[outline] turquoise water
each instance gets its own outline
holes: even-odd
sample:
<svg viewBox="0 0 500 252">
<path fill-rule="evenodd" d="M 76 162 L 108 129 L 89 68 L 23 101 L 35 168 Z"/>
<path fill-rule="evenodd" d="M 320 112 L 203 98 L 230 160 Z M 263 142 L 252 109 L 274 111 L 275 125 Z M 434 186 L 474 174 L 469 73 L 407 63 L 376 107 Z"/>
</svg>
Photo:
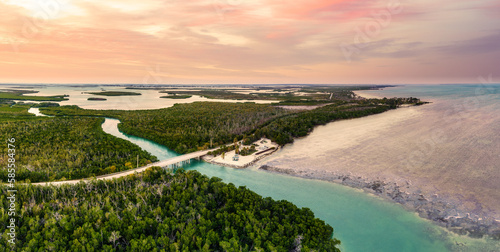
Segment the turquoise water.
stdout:
<svg viewBox="0 0 500 252">
<path fill-rule="evenodd" d="M 297 178 L 255 170 L 238 170 L 205 164 L 198 164 L 189 169 L 195 169 L 206 175 L 220 177 L 226 182 L 240 186 L 244 186 L 264 196 L 268 196 L 274 199 L 284 199 L 292 202 L 300 207 L 308 207 L 314 212 L 316 216 L 332 226 L 335 231 L 334 236 L 342 241 L 342 251 L 447 251 L 444 242 L 435 237 L 440 235 L 438 230 L 431 224 L 406 211 L 397 205 L 367 195 L 362 192 L 328 182 Z"/>
<path fill-rule="evenodd" d="M 224 182 L 246 187 L 264 196 L 279 200 L 284 199 L 292 202 L 300 207 L 309 207 L 317 217 L 334 227 L 334 236 L 342 241 L 341 249 L 348 252 L 359 251 L 448 251 L 445 240 L 441 238 L 443 232 L 439 228 L 396 205 L 353 189 L 327 182 L 297 178 L 253 169 L 236 169 L 218 166 L 197 161 L 183 168 L 190 170 L 196 170 L 208 176 L 214 176 L 222 178 Z M 118 120 L 108 119 L 102 126 L 106 132 L 118 137 L 129 140 L 155 155 L 161 160 L 173 157 L 177 154 L 160 145 L 150 141 L 122 134 L 116 127 Z"/>
<path fill-rule="evenodd" d="M 251 169 L 238 170 L 196 161 L 184 169 L 196 170 L 208 176 L 221 177 L 225 182 L 246 187 L 264 196 L 268 196 L 277 200 L 284 199 L 292 202 L 300 207 L 308 207 L 320 218 L 335 228 L 334 236 L 342 241 L 341 249 L 348 252 L 367 251 L 499 251 L 498 243 L 491 245 L 492 241 L 476 240 L 455 236 L 403 209 L 399 205 L 390 203 L 357 190 L 331 183 L 315 180 L 309 180 Z M 448 120 L 447 122 L 457 122 L 476 132 L 482 132 L 486 135 L 474 139 L 495 141 L 498 130 L 494 127 L 499 116 L 491 117 L 492 113 L 499 115 L 500 85 L 452 85 L 416 86 L 415 85 L 366 92 L 388 97 L 401 96 L 413 96 L 436 102 L 437 106 L 423 106 L 427 117 L 427 124 L 433 125 L 444 117 L 442 112 L 458 112 L 465 111 L 475 115 L 482 115 L 478 120 L 488 119 L 492 121 L 488 127 L 474 128 L 480 126 L 469 114 L 458 113 L 460 120 Z M 105 131 L 115 136 L 129 140 L 163 160 L 178 155 L 165 147 L 144 139 L 120 133 L 117 128 L 118 120 L 108 119 L 103 126 Z M 129 100 L 115 102 L 117 107 L 132 109 L 144 109 L 151 105 Z M 495 158 L 485 159 L 481 162 L 496 162 Z M 451 132 L 455 135 L 461 135 L 460 128 Z M 420 125 L 415 128 L 432 128 L 428 125 Z M 457 246 L 455 242 L 466 243 L 468 246 Z M 68 89 L 56 87 L 55 93 Z M 82 105 L 91 103 L 82 99 Z M 395 163 L 389 157 L 386 163 Z M 472 148 L 463 148 L 470 153 Z M 107 107 L 102 102 L 98 106 Z M 456 156 L 464 156 L 460 151 Z M 42 91 L 41 95 L 50 95 Z M 491 149 L 499 150 L 492 145 Z M 481 167 L 482 163 L 473 167 Z M 81 92 L 76 87 L 75 92 Z"/>
</svg>

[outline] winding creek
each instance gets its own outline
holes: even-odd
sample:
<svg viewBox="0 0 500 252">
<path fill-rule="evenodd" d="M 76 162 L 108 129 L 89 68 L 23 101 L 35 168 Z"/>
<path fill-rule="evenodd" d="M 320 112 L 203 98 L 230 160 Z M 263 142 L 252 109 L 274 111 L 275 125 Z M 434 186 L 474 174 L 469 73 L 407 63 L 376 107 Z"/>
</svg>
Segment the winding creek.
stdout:
<svg viewBox="0 0 500 252">
<path fill-rule="evenodd" d="M 254 168 L 242 169 L 236 169 L 219 166 L 199 161 L 194 161 L 184 169 L 189 170 L 196 170 L 208 176 L 214 176 L 222 178 L 224 182 L 246 187 L 266 197 L 271 197 L 276 200 L 288 200 L 301 207 L 308 207 L 315 213 L 316 217 L 323 219 L 335 229 L 334 236 L 342 241 L 341 250 L 348 251 L 451 251 L 452 242 L 445 231 L 429 222 L 420 218 L 397 205 L 348 187 L 322 181 L 304 179 L 262 171 Z M 102 126 L 104 131 L 112 135 L 129 141 L 163 160 L 179 155 L 163 146 L 141 138 L 124 134 L 118 130 L 119 120 L 107 118 Z"/>
<path fill-rule="evenodd" d="M 263 171 L 255 168 L 237 169 L 215 165 L 200 161 L 194 160 L 183 169 L 190 170 L 196 170 L 208 176 L 221 178 L 224 182 L 246 187 L 265 197 L 270 197 L 276 200 L 287 200 L 301 207 L 306 207 L 311 209 L 317 217 L 334 227 L 334 236 L 342 241 L 340 248 L 345 252 L 370 251 L 403 251 L 407 252 L 418 251 L 497 251 L 498 243 L 488 240 L 471 238 L 452 234 L 442 228 L 435 225 L 402 208 L 401 206 L 352 188 L 324 181 L 300 178 Z M 106 118 L 102 126 L 103 131 L 116 137 L 127 140 L 156 156 L 161 160 L 169 159 L 180 155 L 166 147 L 145 139 L 120 132 L 118 128 L 119 120 L 110 118 Z M 30 109 L 30 113 L 40 116 L 45 116 L 36 109 Z"/>
</svg>

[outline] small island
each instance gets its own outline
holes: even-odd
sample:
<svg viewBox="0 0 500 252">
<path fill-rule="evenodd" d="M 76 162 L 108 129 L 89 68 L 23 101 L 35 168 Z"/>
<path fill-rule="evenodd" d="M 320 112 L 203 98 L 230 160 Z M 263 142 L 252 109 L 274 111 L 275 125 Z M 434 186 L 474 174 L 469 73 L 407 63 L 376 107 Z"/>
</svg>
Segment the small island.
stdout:
<svg viewBox="0 0 500 252">
<path fill-rule="evenodd" d="M 104 98 L 95 97 L 91 97 L 86 100 L 91 101 L 105 101 L 108 99 Z"/>
<path fill-rule="evenodd" d="M 69 95 L 65 95 L 45 96 L 33 96 L 23 95 L 25 94 L 29 94 L 38 93 L 38 91 L 28 90 L 5 89 L 0 90 L 0 100 L 13 100 L 34 101 L 61 101 L 68 100 Z"/>
<path fill-rule="evenodd" d="M 116 91 L 104 91 L 100 92 L 89 92 L 89 94 L 97 95 L 108 96 L 126 96 L 143 95 L 140 93 L 134 92 Z"/>
<path fill-rule="evenodd" d="M 172 94 L 174 95 L 162 96 L 159 98 L 175 99 L 187 99 L 192 97 L 192 95 L 180 95 Z"/>
</svg>

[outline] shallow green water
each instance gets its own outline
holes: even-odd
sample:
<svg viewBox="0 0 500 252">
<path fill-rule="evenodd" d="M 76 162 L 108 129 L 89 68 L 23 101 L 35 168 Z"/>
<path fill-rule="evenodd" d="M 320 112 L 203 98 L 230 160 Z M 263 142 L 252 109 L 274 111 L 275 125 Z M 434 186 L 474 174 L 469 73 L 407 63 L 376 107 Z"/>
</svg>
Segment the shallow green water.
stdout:
<svg viewBox="0 0 500 252">
<path fill-rule="evenodd" d="M 334 236 L 342 241 L 341 249 L 348 252 L 369 251 L 500 251 L 500 244 L 494 241 L 473 239 L 451 235 L 440 228 L 403 209 L 397 204 L 391 203 L 350 188 L 322 181 L 301 179 L 252 169 L 240 170 L 217 166 L 201 162 L 193 162 L 187 169 L 195 169 L 206 175 L 220 177 L 226 182 L 240 186 L 244 186 L 264 196 L 268 196 L 278 200 L 283 199 L 290 201 L 299 206 L 310 208 L 318 218 L 324 220 L 335 229 Z M 500 85 L 460 85 L 436 86 L 410 86 L 372 91 L 371 92 L 387 97 L 400 96 L 413 96 L 423 98 L 431 101 L 435 99 L 453 101 L 464 98 L 474 98 L 460 100 L 460 104 L 465 110 L 477 112 L 479 108 L 486 107 L 490 116 L 489 109 L 499 111 Z M 133 142 L 162 160 L 176 156 L 176 153 L 153 142 L 136 137 L 124 135 L 117 130 L 118 120 L 108 119 L 103 126 L 106 132 Z M 145 103 L 124 99 L 115 100 L 116 107 L 130 109 L 147 109 L 153 102 Z M 97 108 L 109 108 L 109 104 L 99 103 Z M 88 101 L 82 98 L 81 105 L 93 105 Z M 67 88 L 55 87 L 58 94 Z M 74 92 L 81 93 L 79 88 L 75 88 Z M 142 98 L 146 98 L 149 94 L 144 93 Z M 38 95 L 51 95 L 43 92 Z"/>
<path fill-rule="evenodd" d="M 239 170 L 199 163 L 189 169 L 195 169 L 206 175 L 220 177 L 226 182 L 230 182 L 238 186 L 244 186 L 264 196 L 269 196 L 275 199 L 286 199 L 301 207 L 308 207 L 314 212 L 316 216 L 330 224 L 335 230 L 334 236 L 342 241 L 342 251 L 448 251 L 443 241 L 437 239 L 438 230 L 431 224 L 406 211 L 397 205 L 390 203 L 356 190 L 324 181 L 310 180 L 275 174 L 257 170 Z"/>
<path fill-rule="evenodd" d="M 446 246 L 446 239 L 441 237 L 443 233 L 441 229 L 405 210 L 399 206 L 350 188 L 323 181 L 302 179 L 253 169 L 236 169 L 218 166 L 197 161 L 184 168 L 188 170 L 196 170 L 207 175 L 222 178 L 224 182 L 246 187 L 264 196 L 279 200 L 284 199 L 292 202 L 300 207 L 308 207 L 314 212 L 316 216 L 330 224 L 335 230 L 334 236 L 342 241 L 341 249 L 348 252 L 359 251 L 449 251 Z M 177 154 L 160 145 L 150 141 L 120 133 L 116 127 L 118 121 L 114 119 L 107 119 L 103 126 L 105 131 L 115 136 L 129 140 L 155 155 L 161 160 L 167 159 Z"/>
</svg>

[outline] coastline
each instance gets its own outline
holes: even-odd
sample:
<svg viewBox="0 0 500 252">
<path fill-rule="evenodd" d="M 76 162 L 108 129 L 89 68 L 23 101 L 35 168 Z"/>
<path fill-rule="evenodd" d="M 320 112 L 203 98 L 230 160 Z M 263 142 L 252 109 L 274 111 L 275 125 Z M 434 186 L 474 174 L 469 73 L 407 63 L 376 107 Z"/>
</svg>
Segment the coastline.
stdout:
<svg viewBox="0 0 500 252">
<path fill-rule="evenodd" d="M 475 185 L 460 185 L 460 197 L 450 194 L 449 188 L 441 184 L 438 179 L 426 180 L 414 171 L 401 167 L 397 171 L 389 169 L 373 169 L 369 166 L 360 169 L 342 165 L 341 161 L 333 166 L 332 163 L 341 159 L 345 163 L 358 163 L 358 156 L 366 151 L 358 146 L 371 141 L 381 141 L 375 136 L 382 136 L 395 127 L 400 127 L 403 122 L 412 122 L 417 118 L 426 116 L 427 109 L 423 110 L 419 107 L 401 108 L 383 113 L 379 115 L 365 117 L 354 120 L 344 120 L 335 122 L 337 134 L 333 136 L 332 129 L 324 130 L 326 126 L 317 126 L 314 131 L 323 130 L 323 134 L 313 140 L 309 136 L 302 138 L 296 139 L 296 143 L 284 146 L 280 151 L 253 166 L 259 169 L 308 179 L 316 179 L 335 183 L 354 188 L 361 189 L 367 193 L 381 197 L 394 203 L 398 203 L 408 210 L 416 213 L 422 218 L 430 220 L 434 223 L 455 233 L 473 238 L 490 237 L 496 240 L 500 239 L 500 220 L 485 203 L 485 198 L 464 198 L 462 190 L 468 190 L 469 195 L 474 193 L 477 188 L 469 187 Z M 379 166 L 384 160 L 370 160 Z M 401 161 L 409 157 L 400 157 Z M 302 147 L 294 149 L 293 145 Z M 320 146 L 317 150 L 313 146 Z M 441 175 L 446 178 L 446 174 Z M 334 139 L 335 143 L 330 142 Z"/>
<path fill-rule="evenodd" d="M 409 181 L 405 180 L 397 182 L 391 182 L 376 178 L 371 178 L 350 174 L 342 174 L 333 172 L 307 171 L 299 171 L 291 169 L 262 165 L 258 169 L 276 173 L 283 174 L 308 179 L 322 180 L 362 190 L 367 193 L 381 197 L 385 199 L 401 205 L 409 211 L 413 211 L 421 217 L 432 221 L 432 222 L 453 232 L 462 235 L 467 235 L 473 238 L 483 238 L 485 235 L 497 240 L 500 239 L 500 221 L 489 216 L 483 215 L 472 214 L 462 209 L 457 203 L 436 194 L 432 195 L 427 195 L 423 193 Z"/>
<path fill-rule="evenodd" d="M 214 157 L 209 155 L 203 156 L 202 159 L 205 162 L 221 166 L 229 167 L 237 169 L 243 169 L 251 166 L 255 164 L 264 158 L 271 155 L 280 149 L 282 149 L 279 147 L 271 151 L 258 156 L 250 162 L 245 163 L 240 165 L 231 164 L 226 162 L 225 163 L 214 161 L 213 162 Z"/>
<path fill-rule="evenodd" d="M 406 86 L 402 85 L 400 86 L 388 87 L 384 87 L 375 89 L 367 90 L 353 90 L 352 92 L 357 96 L 361 98 L 372 99 L 381 99 L 385 97 L 390 98 L 392 97 L 382 95 L 376 92 L 379 91 L 387 89 L 391 89 L 391 90 L 403 88 Z M 424 97 L 418 97 L 422 99 Z"/>
<path fill-rule="evenodd" d="M 357 90 L 352 92 L 358 96 L 359 97 L 360 97 L 368 99 L 373 99 L 371 98 L 378 99 L 383 98 L 383 96 L 381 96 L 369 91 L 370 90 Z"/>
<path fill-rule="evenodd" d="M 259 169 L 280 173 L 303 178 L 322 180 L 364 190 L 365 192 L 376 195 L 402 205 L 408 210 L 416 212 L 420 217 L 428 219 L 439 225 L 447 228 L 456 233 L 477 238 L 485 234 L 500 239 L 500 221 L 493 218 L 487 215 L 472 213 L 468 211 L 456 201 L 435 194 L 423 193 L 420 191 L 421 187 L 412 184 L 411 180 L 395 176 L 388 179 L 384 178 L 382 179 L 372 174 L 360 172 L 354 173 L 351 172 L 329 171 L 311 169 L 299 170 L 264 164 Z M 212 160 L 206 161 L 214 164 L 236 168 L 243 168 L 254 165 L 265 157 L 269 157 L 272 153 L 276 153 L 277 149 L 270 152 L 266 153 L 255 160 L 242 166 L 234 166 L 230 164 L 217 162 Z M 395 114 L 391 112 L 405 112 L 397 114 L 411 114 L 412 108 L 401 108 L 380 114 L 383 115 Z M 345 148 L 349 148 L 356 144 L 346 139 L 340 139 L 340 145 Z M 375 128 L 379 127 L 383 128 L 390 124 L 395 123 L 388 120 L 384 120 L 383 125 L 375 125 Z M 355 120 L 347 120 L 337 121 L 336 124 L 344 122 L 351 123 L 355 121 L 363 120 L 363 118 L 359 118 Z M 354 142 L 360 140 L 355 138 Z M 374 125 L 369 125 L 372 129 Z"/>
<path fill-rule="evenodd" d="M 281 149 L 279 145 L 266 138 L 262 138 L 259 140 L 254 142 L 252 145 L 256 146 L 261 150 L 246 156 L 243 156 L 236 154 L 235 150 L 229 151 L 224 153 L 226 158 L 222 158 L 222 155 L 216 155 L 218 156 L 210 155 L 206 155 L 202 157 L 202 160 L 209 163 L 217 165 L 240 169 L 246 168 L 256 163 L 260 160 L 275 153 L 277 150 Z M 251 145 L 243 145 L 240 141 L 240 148 L 250 148 Z M 238 156 L 237 160 L 232 159 L 234 155 Z"/>
</svg>

